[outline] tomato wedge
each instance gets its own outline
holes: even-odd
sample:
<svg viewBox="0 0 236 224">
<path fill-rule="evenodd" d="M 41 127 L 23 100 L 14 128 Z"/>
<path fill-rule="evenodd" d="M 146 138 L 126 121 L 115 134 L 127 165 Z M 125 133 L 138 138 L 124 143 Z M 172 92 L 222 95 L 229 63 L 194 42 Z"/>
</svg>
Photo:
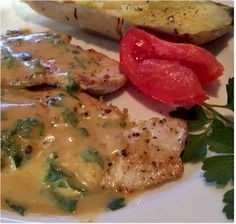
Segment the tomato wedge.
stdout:
<svg viewBox="0 0 236 224">
<path fill-rule="evenodd" d="M 189 44 L 172 43 L 167 41 L 162 40 L 142 30 L 135 28 L 130 28 L 123 37 L 120 46 L 120 65 L 121 69 L 142 92 L 151 97 L 165 103 L 171 103 L 185 105 L 199 104 L 208 98 L 204 93 L 200 85 L 210 82 L 214 80 L 223 74 L 223 67 L 211 53 L 202 48 Z"/>
<path fill-rule="evenodd" d="M 185 104 L 183 105 L 199 104 L 208 98 L 204 93 L 202 89 L 201 85 L 195 73 L 190 69 L 184 66 L 179 63 L 174 61 L 170 61 L 155 59 L 147 59 L 139 63 L 137 70 L 136 77 L 130 77 L 136 85 L 142 89 L 142 92 L 147 95 L 151 95 L 155 99 L 168 104 Z"/>
</svg>

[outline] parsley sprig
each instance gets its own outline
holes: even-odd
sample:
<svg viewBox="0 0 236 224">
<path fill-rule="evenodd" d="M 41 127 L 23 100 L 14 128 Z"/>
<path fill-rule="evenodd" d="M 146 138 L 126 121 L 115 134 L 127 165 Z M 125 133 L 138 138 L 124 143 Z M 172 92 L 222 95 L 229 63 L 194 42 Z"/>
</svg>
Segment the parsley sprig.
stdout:
<svg viewBox="0 0 236 224">
<path fill-rule="evenodd" d="M 203 163 L 202 169 L 204 172 L 205 181 L 214 183 L 218 185 L 224 186 L 233 180 L 234 174 L 234 152 L 233 148 L 234 144 L 233 139 L 234 130 L 232 121 L 217 111 L 215 108 L 224 108 L 233 111 L 234 109 L 234 78 L 230 78 L 226 86 L 227 94 L 227 105 L 215 105 L 204 103 L 200 106 L 195 106 L 188 110 L 184 108 L 177 108 L 177 110 L 170 113 L 171 116 L 182 118 L 188 121 L 189 132 L 184 150 L 182 154 L 182 158 L 183 162 L 197 162 L 202 161 Z M 234 206 L 233 188 L 224 194 L 224 198 L 223 200 L 226 204 L 222 211 L 225 212 L 228 219 L 234 219 L 234 214 L 233 210 Z M 208 150 L 214 152 L 216 155 L 206 158 Z"/>
</svg>

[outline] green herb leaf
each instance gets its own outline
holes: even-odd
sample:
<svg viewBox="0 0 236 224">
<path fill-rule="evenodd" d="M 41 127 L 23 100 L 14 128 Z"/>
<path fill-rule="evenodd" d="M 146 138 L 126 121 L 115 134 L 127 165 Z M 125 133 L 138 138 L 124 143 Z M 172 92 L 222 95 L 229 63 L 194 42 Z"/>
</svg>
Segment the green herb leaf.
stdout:
<svg viewBox="0 0 236 224">
<path fill-rule="evenodd" d="M 40 120 L 33 118 L 27 118 L 23 120 L 19 119 L 18 119 L 15 125 L 12 129 L 5 130 L 1 132 L 1 150 L 8 156 L 11 161 L 11 168 L 14 170 L 20 166 L 23 160 L 23 157 L 21 152 L 21 148 L 26 148 L 23 146 L 19 146 L 13 138 L 13 136 L 17 134 L 24 138 L 28 138 L 36 136 L 42 136 L 43 132 L 43 124 Z"/>
<path fill-rule="evenodd" d="M 24 138 L 30 138 L 38 136 L 42 137 L 43 133 L 44 126 L 42 121 L 38 119 L 34 118 L 27 118 L 23 120 L 19 119 L 18 119 L 16 123 L 17 134 L 18 134 Z"/>
<path fill-rule="evenodd" d="M 81 183 L 77 184 L 79 183 L 74 184 L 70 183 L 70 188 L 79 192 L 83 193 L 88 192 L 88 188 L 83 184 Z"/>
<path fill-rule="evenodd" d="M 13 210 L 20 214 L 20 215 L 24 216 L 24 211 L 25 213 L 26 208 L 20 205 L 14 203 L 10 200 L 9 199 L 5 199 L 5 203 Z"/>
<path fill-rule="evenodd" d="M 107 208 L 111 209 L 112 210 L 116 210 L 121 208 L 125 206 L 125 203 L 124 198 L 116 198 L 116 199 L 110 202 L 107 206 Z"/>
<path fill-rule="evenodd" d="M 61 39 L 61 38 L 60 34 L 53 33 L 52 35 L 52 33 L 48 33 L 47 36 L 49 38 L 50 42 L 56 45 L 64 45 L 65 43 L 65 41 Z"/>
<path fill-rule="evenodd" d="M 48 158 L 47 161 L 48 165 L 48 169 L 46 174 L 43 179 L 43 183 L 47 184 L 51 187 L 43 191 L 46 192 L 46 193 L 48 197 L 53 203 L 57 207 L 69 212 L 74 212 L 76 208 L 78 200 L 77 198 L 66 197 L 62 195 L 55 191 L 55 188 L 60 187 L 58 188 L 63 188 L 75 190 L 81 192 L 85 192 L 88 190 L 79 185 L 78 188 L 69 183 L 69 176 L 63 172 L 61 168 L 57 166 L 56 162 L 57 158 L 56 154 L 55 153 L 51 153 Z"/>
<path fill-rule="evenodd" d="M 53 106 L 62 106 L 62 100 L 65 95 L 61 93 L 59 95 L 55 97 L 48 100 L 47 103 L 48 105 Z"/>
<path fill-rule="evenodd" d="M 229 78 L 228 83 L 226 86 L 227 94 L 227 104 L 224 106 L 227 108 L 233 111 L 234 111 L 234 78 Z"/>
<path fill-rule="evenodd" d="M 79 193 L 84 193 L 88 191 L 87 187 L 84 185 L 80 183 L 72 184 L 69 180 L 69 178 L 64 178 L 62 179 L 61 179 L 55 182 L 53 185 L 55 187 L 70 189 L 74 191 L 81 192 Z"/>
<path fill-rule="evenodd" d="M 207 182 L 216 182 L 217 184 L 224 185 L 228 183 L 232 178 L 233 180 L 233 175 L 234 169 L 233 171 L 234 163 L 234 159 L 233 155 L 224 155 L 220 156 L 216 156 L 210 157 L 204 160 L 203 163 L 202 169 L 205 171 L 204 176 L 205 177 Z"/>
<path fill-rule="evenodd" d="M 79 86 L 75 80 L 74 76 L 70 73 L 69 72 L 65 78 L 64 85 L 68 93 L 71 94 L 78 91 L 79 90 Z"/>
<path fill-rule="evenodd" d="M 85 127 L 81 127 L 80 129 L 79 127 L 79 131 L 82 137 L 87 138 L 89 137 L 89 133 L 87 129 Z"/>
<path fill-rule="evenodd" d="M 63 172 L 61 168 L 57 166 L 56 162 L 57 158 L 56 154 L 55 153 L 51 153 L 48 158 L 47 161 L 47 169 L 46 174 L 43 178 L 43 183 L 48 184 L 54 187 L 65 188 L 70 189 L 81 192 L 82 193 L 87 192 L 87 188 L 82 184 L 74 184 L 70 183 L 69 179 L 69 175 Z"/>
<path fill-rule="evenodd" d="M 26 61 L 31 59 L 32 58 L 32 54 L 28 52 L 24 51 L 26 52 L 22 52 L 19 57 L 23 60 Z"/>
<path fill-rule="evenodd" d="M 39 75 L 40 74 L 45 74 L 47 69 L 46 68 L 41 62 L 40 58 L 39 58 L 36 60 L 35 61 L 33 65 L 33 74 Z"/>
<path fill-rule="evenodd" d="M 203 161 L 202 169 L 205 171 L 204 175 L 207 182 L 214 182 L 217 184 L 226 185 L 233 177 L 233 170 L 234 144 L 233 137 L 234 131 L 233 126 L 233 122 L 216 110 L 215 107 L 223 108 L 227 108 L 233 111 L 234 105 L 234 78 L 230 78 L 226 87 L 228 98 L 226 106 L 218 105 L 212 105 L 204 102 L 201 106 L 195 106 L 188 110 L 184 108 L 177 108 L 177 110 L 170 113 L 171 117 L 177 117 L 183 119 L 188 120 L 189 132 L 184 150 L 181 156 L 184 162 L 197 161 L 204 159 L 207 152 L 207 148 L 212 151 L 221 154 L 221 155 L 208 158 Z M 225 198 L 224 201 L 230 201 L 224 208 L 224 212 L 226 212 L 227 218 L 231 218 L 234 216 L 233 211 L 233 206 L 229 199 Z M 202 134 L 195 134 L 200 132 Z"/>
<path fill-rule="evenodd" d="M 212 126 L 212 133 L 207 137 L 206 141 L 209 146 L 209 149 L 212 151 L 219 153 L 233 153 L 233 128 L 229 127 L 225 127 L 223 122 L 215 118 L 213 121 Z"/>
<path fill-rule="evenodd" d="M 75 114 L 71 111 L 69 110 L 71 109 L 66 108 L 61 114 L 63 118 L 64 122 L 72 126 L 72 127 L 76 127 L 79 121 Z"/>
<path fill-rule="evenodd" d="M 23 32 L 18 30 L 7 30 L 6 35 L 9 36 L 15 36 L 23 34 Z"/>
<path fill-rule="evenodd" d="M 11 139 L 12 132 L 8 130 L 1 132 L 1 150 L 8 156 L 11 161 L 11 168 L 14 170 L 20 166 L 22 161 L 22 157 L 20 153 L 20 149 L 19 145 L 17 145 L 15 141 Z"/>
<path fill-rule="evenodd" d="M 86 69 L 87 67 L 87 61 L 78 54 L 75 56 L 74 57 L 74 58 L 81 68 Z"/>
<path fill-rule="evenodd" d="M 68 179 L 66 178 L 61 178 L 63 179 L 59 179 L 59 180 L 55 182 L 54 186 L 61 188 L 71 189 L 69 182 L 68 184 Z"/>
<path fill-rule="evenodd" d="M 32 64 L 33 69 L 32 73 L 29 76 L 29 80 L 32 84 L 32 82 L 37 82 L 41 80 L 45 74 L 47 70 L 45 66 L 42 64 L 41 63 L 40 58 L 38 58 L 38 59 L 34 61 L 33 66 Z"/>
<path fill-rule="evenodd" d="M 57 181 L 68 177 L 62 170 L 62 169 L 57 166 L 56 163 L 56 157 L 55 153 L 51 153 L 48 158 L 47 160 L 48 166 L 47 174 L 44 176 L 43 181 L 45 183 L 50 183 L 57 182 Z"/>
<path fill-rule="evenodd" d="M 223 212 L 225 212 L 228 219 L 234 219 L 234 189 L 232 189 L 228 191 L 224 194 L 224 197 L 223 202 L 227 203 L 226 204 L 224 208 L 223 207 Z"/>
<path fill-rule="evenodd" d="M 195 135 L 191 134 L 188 135 L 185 147 L 183 152 L 181 156 L 183 162 L 191 162 L 189 161 L 196 162 L 202 160 L 205 158 L 207 151 L 207 149 L 205 139 L 205 132 L 203 132 L 203 133 Z"/>
<path fill-rule="evenodd" d="M 2 46 L 1 51 L 1 59 L 6 65 L 8 69 L 9 67 L 9 69 L 17 66 L 16 61 L 16 60 L 8 50 L 7 48 L 3 48 Z"/>
<path fill-rule="evenodd" d="M 78 199 L 76 198 L 67 197 L 63 196 L 49 188 L 48 188 L 44 190 L 44 192 L 54 205 L 59 208 L 65 211 L 72 213 L 76 210 L 77 205 L 78 201 Z"/>
<path fill-rule="evenodd" d="M 21 45 L 24 41 L 25 40 L 21 38 L 17 38 L 15 41 L 15 43 L 17 46 Z"/>
<path fill-rule="evenodd" d="M 126 128 L 127 124 L 125 121 L 121 121 L 120 124 L 121 129 L 122 128 Z"/>
<path fill-rule="evenodd" d="M 82 150 L 80 155 L 83 160 L 88 163 L 97 163 L 103 170 L 104 166 L 104 162 L 102 157 L 99 153 L 99 152 L 93 149 L 92 147 L 88 146 L 83 150 Z"/>
</svg>

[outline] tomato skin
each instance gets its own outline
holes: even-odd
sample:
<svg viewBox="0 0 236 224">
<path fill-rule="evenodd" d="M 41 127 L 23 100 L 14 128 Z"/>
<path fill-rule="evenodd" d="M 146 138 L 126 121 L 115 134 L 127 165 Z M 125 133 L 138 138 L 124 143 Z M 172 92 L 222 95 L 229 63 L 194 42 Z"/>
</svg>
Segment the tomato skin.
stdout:
<svg viewBox="0 0 236 224">
<path fill-rule="evenodd" d="M 137 77 L 130 76 L 130 78 L 142 91 L 146 95 L 153 96 L 153 98 L 158 100 L 164 103 L 170 104 L 189 105 L 200 104 L 208 98 L 204 93 L 202 89 L 201 85 L 195 73 L 190 69 L 184 66 L 177 62 L 155 59 L 147 59 L 141 62 L 140 62 L 137 68 Z M 143 77 L 147 75 L 148 73 L 148 77 Z M 145 79 L 145 82 L 142 80 Z"/>
<path fill-rule="evenodd" d="M 154 36 L 142 30 L 135 28 L 130 28 L 123 37 L 120 46 L 120 67 L 122 72 L 127 75 L 134 84 L 145 94 L 164 103 L 171 104 L 189 105 L 200 104 L 208 98 L 203 91 L 201 85 L 216 79 L 218 77 L 223 74 L 223 66 L 217 61 L 213 55 L 204 49 L 190 44 L 171 43 L 167 41 L 161 40 Z"/>
<path fill-rule="evenodd" d="M 125 52 L 133 58 L 137 58 L 138 61 L 151 58 L 171 60 L 176 61 L 180 61 L 182 65 L 192 69 L 197 75 L 201 83 L 204 84 L 208 83 L 216 79 L 223 74 L 224 68 L 211 53 L 204 49 L 194 45 L 190 44 L 174 43 L 162 40 L 142 30 L 135 28 L 130 28 L 126 33 L 122 40 L 120 47 L 121 59 L 121 68 L 125 67 L 125 64 L 122 64 L 122 51 L 123 45 L 129 45 L 130 52 Z"/>
</svg>

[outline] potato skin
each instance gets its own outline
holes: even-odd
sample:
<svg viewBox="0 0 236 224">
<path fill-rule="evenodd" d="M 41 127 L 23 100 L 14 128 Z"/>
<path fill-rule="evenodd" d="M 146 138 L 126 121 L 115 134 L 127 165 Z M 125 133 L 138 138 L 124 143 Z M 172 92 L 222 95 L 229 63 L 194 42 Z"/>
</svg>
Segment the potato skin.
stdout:
<svg viewBox="0 0 236 224">
<path fill-rule="evenodd" d="M 164 39 L 165 39 L 177 42 L 189 42 L 197 45 L 201 45 L 211 41 L 231 31 L 233 26 L 233 8 L 217 3 L 205 1 L 204 2 L 192 1 L 147 1 L 150 2 L 147 10 L 147 2 L 143 3 L 138 2 L 130 3 L 120 3 L 125 4 L 121 8 L 109 10 L 104 7 L 97 7 L 97 5 L 92 5 L 88 3 L 82 3 L 78 1 L 26 1 L 27 4 L 38 13 L 56 20 L 78 26 L 84 29 L 110 37 L 119 41 L 130 26 L 136 26 L 148 31 Z M 131 7 L 127 10 L 120 9 L 128 6 Z M 107 3 L 99 3 L 103 4 Z"/>
</svg>

